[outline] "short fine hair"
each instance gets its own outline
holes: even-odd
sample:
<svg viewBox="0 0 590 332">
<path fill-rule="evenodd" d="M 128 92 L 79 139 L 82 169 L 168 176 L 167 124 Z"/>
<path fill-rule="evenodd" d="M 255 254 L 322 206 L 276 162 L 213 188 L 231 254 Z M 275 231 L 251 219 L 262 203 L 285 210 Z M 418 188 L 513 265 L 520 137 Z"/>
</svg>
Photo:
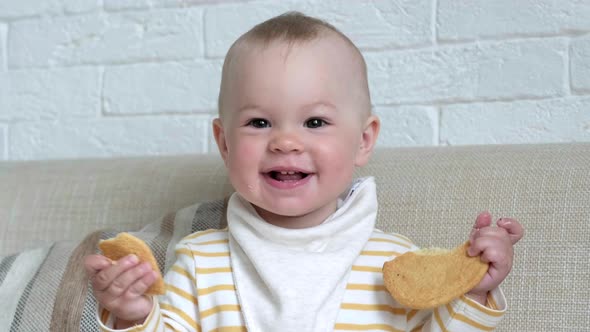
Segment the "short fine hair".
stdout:
<svg viewBox="0 0 590 332">
<path fill-rule="evenodd" d="M 232 45 L 228 51 L 223 65 L 221 83 L 218 104 L 218 112 L 221 114 L 223 107 L 223 101 L 229 73 L 229 67 L 232 61 L 239 53 L 241 47 L 256 44 L 264 47 L 273 42 L 278 41 L 286 42 L 290 46 L 296 43 L 306 42 L 311 41 L 320 37 L 326 32 L 330 32 L 334 33 L 341 38 L 357 53 L 360 63 L 364 81 L 363 83 L 366 87 L 368 93 L 367 73 L 366 64 L 360 51 L 348 37 L 332 25 L 320 19 L 308 16 L 299 12 L 291 11 L 265 21 L 255 26 L 236 40 Z M 369 102 L 369 113 L 370 111 L 370 100 Z"/>
</svg>

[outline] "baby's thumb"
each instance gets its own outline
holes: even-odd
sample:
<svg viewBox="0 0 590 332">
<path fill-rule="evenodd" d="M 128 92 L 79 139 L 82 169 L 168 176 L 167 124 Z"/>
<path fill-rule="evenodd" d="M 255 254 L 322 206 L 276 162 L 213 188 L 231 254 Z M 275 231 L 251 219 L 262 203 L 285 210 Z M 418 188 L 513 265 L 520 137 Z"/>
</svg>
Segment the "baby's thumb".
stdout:
<svg viewBox="0 0 590 332">
<path fill-rule="evenodd" d="M 510 218 L 502 218 L 497 221 L 497 225 L 502 228 L 506 230 L 509 235 L 511 241 L 513 245 L 517 243 L 524 235 L 524 229 L 520 223 L 516 219 Z"/>
</svg>

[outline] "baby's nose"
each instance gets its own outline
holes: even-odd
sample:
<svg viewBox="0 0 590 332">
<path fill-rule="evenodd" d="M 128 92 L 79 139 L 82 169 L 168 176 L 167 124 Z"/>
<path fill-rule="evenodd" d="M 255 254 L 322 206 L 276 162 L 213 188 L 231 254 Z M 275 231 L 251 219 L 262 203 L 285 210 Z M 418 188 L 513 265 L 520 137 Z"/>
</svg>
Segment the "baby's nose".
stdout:
<svg viewBox="0 0 590 332">
<path fill-rule="evenodd" d="M 304 146 L 301 140 L 295 134 L 291 133 L 277 133 L 272 138 L 269 145 L 269 149 L 273 152 L 287 153 L 292 152 L 301 152 L 304 150 Z"/>
</svg>

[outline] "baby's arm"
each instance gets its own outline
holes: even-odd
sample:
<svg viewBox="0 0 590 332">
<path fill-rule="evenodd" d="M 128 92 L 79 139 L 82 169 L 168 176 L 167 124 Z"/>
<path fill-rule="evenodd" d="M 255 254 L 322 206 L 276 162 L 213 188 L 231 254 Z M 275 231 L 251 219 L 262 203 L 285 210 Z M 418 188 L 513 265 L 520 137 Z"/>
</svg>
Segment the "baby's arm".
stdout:
<svg viewBox="0 0 590 332">
<path fill-rule="evenodd" d="M 407 316 L 407 321 L 410 328 L 417 328 L 421 331 L 438 331 L 442 330 L 465 331 L 488 331 L 494 329 L 501 320 L 506 308 L 506 301 L 502 292 L 498 287 L 511 270 L 513 261 L 513 246 L 524 235 L 524 229 L 515 219 L 503 218 L 497 221 L 498 227 L 491 227 L 491 215 L 485 211 L 477 217 L 475 225 L 470 237 L 471 246 L 468 252 L 471 256 L 480 255 L 482 260 L 489 263 L 488 271 L 480 283 L 465 295 L 447 304 L 431 310 L 424 311 L 410 310 Z"/>
<path fill-rule="evenodd" d="M 506 311 L 506 306 L 504 296 L 499 288 L 490 292 L 489 299 L 489 305 L 485 306 L 464 296 L 454 300 L 450 303 L 431 310 L 408 310 L 406 317 L 407 321 L 407 329 L 410 331 L 420 331 L 424 332 L 437 331 L 463 331 L 467 332 L 480 331 L 489 331 L 494 330 L 501 321 Z M 491 308 L 497 305 L 497 309 Z"/>
<path fill-rule="evenodd" d="M 177 260 L 165 275 L 166 293 L 160 297 L 159 306 L 163 316 L 163 324 L 166 331 L 200 331 L 200 312 L 197 298 L 198 294 L 197 289 L 197 282 L 195 274 L 196 268 L 194 258 L 190 247 L 187 243 L 180 242 L 175 249 Z"/>
<path fill-rule="evenodd" d="M 177 258 L 176 262 L 165 275 L 166 293 L 158 298 L 144 297 L 149 301 L 146 306 L 142 306 L 142 317 L 138 319 L 128 319 L 136 317 L 127 316 L 119 311 L 112 311 L 107 298 L 100 295 L 94 290 L 97 300 L 104 309 L 100 311 L 99 322 L 103 331 L 114 331 L 134 326 L 134 331 L 198 331 L 200 327 L 199 311 L 197 304 L 197 296 L 196 283 L 194 275 L 195 267 L 194 261 L 189 248 L 183 243 L 176 245 Z M 98 260 L 89 256 L 85 262 L 88 270 L 90 261 Z M 144 291 L 152 284 L 147 282 Z M 133 308 L 133 304 L 126 308 Z M 94 273 L 97 277 L 100 273 Z"/>
</svg>

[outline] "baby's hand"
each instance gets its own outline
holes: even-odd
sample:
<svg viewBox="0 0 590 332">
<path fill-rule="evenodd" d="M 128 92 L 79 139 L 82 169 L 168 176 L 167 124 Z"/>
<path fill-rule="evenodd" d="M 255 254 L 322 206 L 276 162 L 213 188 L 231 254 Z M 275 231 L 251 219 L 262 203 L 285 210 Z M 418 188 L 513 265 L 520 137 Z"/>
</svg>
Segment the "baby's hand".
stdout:
<svg viewBox="0 0 590 332">
<path fill-rule="evenodd" d="M 478 216 L 470 236 L 470 247 L 467 252 L 471 256 L 481 255 L 480 259 L 485 262 L 489 263 L 488 271 L 479 284 L 474 287 L 467 295 L 481 303 L 485 304 L 488 292 L 499 286 L 510 272 L 513 264 L 513 245 L 521 239 L 524 233 L 524 229 L 515 219 L 507 218 L 500 218 L 496 223 L 498 227 L 492 226 L 492 216 L 487 212 L 482 212 Z"/>
<path fill-rule="evenodd" d="M 113 263 L 107 258 L 101 255 L 90 255 L 85 257 L 84 263 L 86 271 L 91 281 L 93 288 L 94 295 L 101 306 L 108 310 L 118 319 L 118 325 L 129 325 L 133 326 L 134 323 L 141 324 L 149 314 L 152 308 L 152 300 L 150 296 L 143 295 L 146 291 L 155 281 L 158 275 L 157 273 L 153 271 L 149 263 L 139 263 L 136 255 L 129 255 Z M 127 322 L 119 322 L 121 320 Z"/>
</svg>

